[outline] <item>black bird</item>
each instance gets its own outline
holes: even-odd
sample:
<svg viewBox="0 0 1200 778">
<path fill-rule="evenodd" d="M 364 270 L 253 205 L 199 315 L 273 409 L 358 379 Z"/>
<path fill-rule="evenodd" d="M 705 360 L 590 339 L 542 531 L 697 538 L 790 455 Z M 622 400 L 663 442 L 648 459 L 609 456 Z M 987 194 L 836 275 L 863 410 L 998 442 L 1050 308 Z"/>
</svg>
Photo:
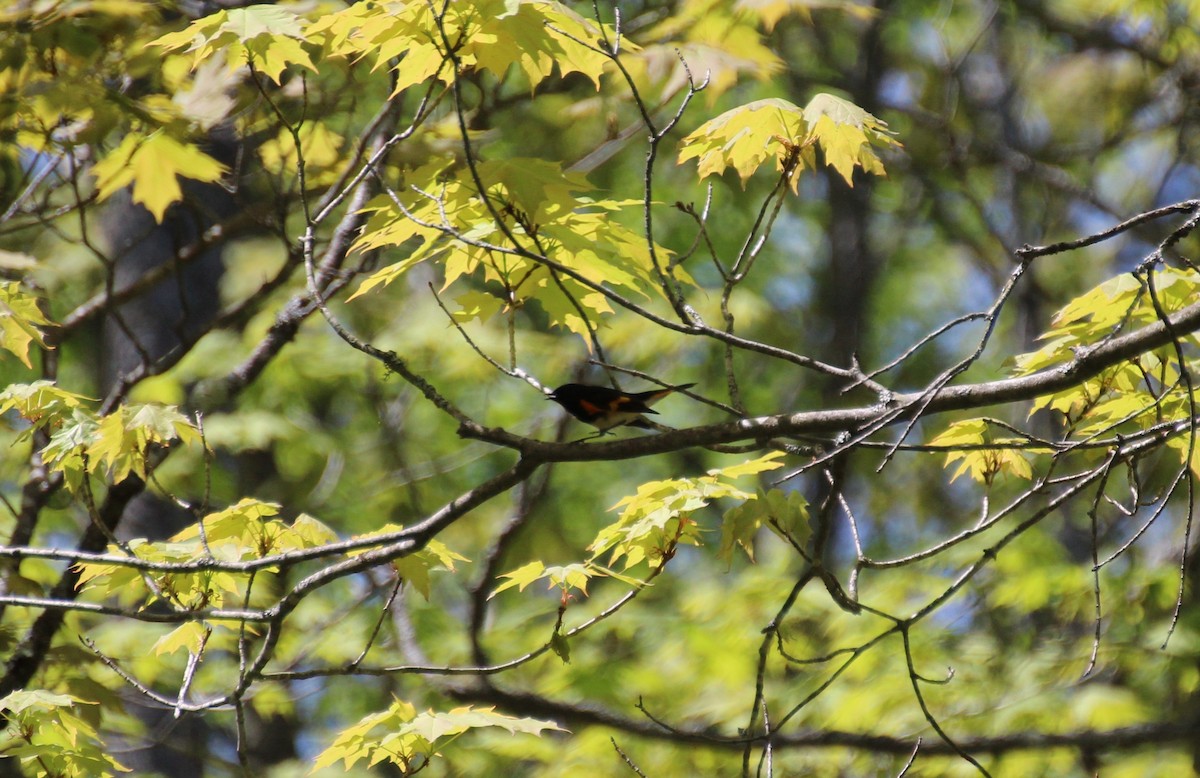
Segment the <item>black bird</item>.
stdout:
<svg viewBox="0 0 1200 778">
<path fill-rule="evenodd" d="M 548 398 L 558 403 L 576 418 L 597 428 L 603 433 L 616 427 L 626 425 L 653 430 L 654 426 L 644 415 L 657 413 L 649 407 L 673 392 L 688 389 L 696 384 L 690 383 L 637 393 L 628 393 L 603 386 L 569 383 L 559 387 L 549 394 Z"/>
</svg>

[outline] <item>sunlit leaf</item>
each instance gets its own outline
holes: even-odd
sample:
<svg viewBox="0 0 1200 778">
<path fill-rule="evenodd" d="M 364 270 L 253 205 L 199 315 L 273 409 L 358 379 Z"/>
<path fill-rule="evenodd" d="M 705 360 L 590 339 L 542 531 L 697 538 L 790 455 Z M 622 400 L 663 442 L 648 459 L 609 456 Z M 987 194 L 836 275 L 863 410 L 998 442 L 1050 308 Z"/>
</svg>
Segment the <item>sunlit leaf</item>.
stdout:
<svg viewBox="0 0 1200 778">
<path fill-rule="evenodd" d="M 431 540 L 423 549 L 396 560 L 393 564 L 399 576 L 409 585 L 415 588 L 427 601 L 430 597 L 431 572 L 439 570 L 455 572 L 455 563 L 468 561 L 466 558 L 452 551 L 438 540 Z"/>
<path fill-rule="evenodd" d="M 509 588 L 517 587 L 519 591 L 523 591 L 527 586 L 541 578 L 546 568 L 540 561 L 534 560 L 511 572 L 502 574 L 498 577 L 508 579 L 505 583 L 493 590 L 488 598 L 493 597 Z"/>
<path fill-rule="evenodd" d="M 150 44 L 171 51 L 183 49 L 193 54 L 193 68 L 220 52 L 227 55 L 231 68 L 250 63 L 278 84 L 283 71 L 290 65 L 299 65 L 315 72 L 316 68 L 302 44 L 305 40 L 302 21 L 297 15 L 278 6 L 263 4 L 221 11 L 193 22 L 184 30 L 162 36 Z"/>
<path fill-rule="evenodd" d="M 626 570 L 644 561 L 658 562 L 671 553 L 678 543 L 700 545 L 698 525 L 689 516 L 719 498 L 754 500 L 756 495 L 734 486 L 730 481 L 782 466 L 779 452 L 772 452 L 760 458 L 709 471 L 707 475 L 696 478 L 655 481 L 642 484 L 634 495 L 623 498 L 613 507 L 623 509 L 617 522 L 601 530 L 589 548 L 595 561 L 604 553 L 611 553 L 609 565 L 621 560 Z"/>
<path fill-rule="evenodd" d="M 1025 453 L 1015 447 L 1022 442 L 1016 439 L 996 438 L 991 433 L 992 426 L 988 419 L 970 419 L 952 423 L 942 432 L 930 440 L 930 445 L 963 448 L 949 451 L 946 456 L 946 467 L 958 461 L 959 465 L 951 478 L 952 482 L 962 475 L 967 474 L 975 481 L 989 485 L 998 474 L 1004 473 L 1026 480 L 1032 477 L 1032 467 Z"/>
<path fill-rule="evenodd" d="M 47 380 L 41 380 L 26 384 L 10 384 L 0 392 L 0 413 L 13 409 L 28 421 L 37 426 L 47 425 L 56 426 L 69 416 L 72 411 L 80 407 L 87 398 L 64 389 Z"/>
<path fill-rule="evenodd" d="M 528 718 L 518 718 L 495 712 L 494 708 L 476 708 L 469 705 L 446 712 L 437 712 L 429 711 L 419 714 L 402 729 L 406 731 L 416 733 L 431 743 L 435 743 L 442 738 L 472 729 L 487 727 L 497 727 L 505 730 L 512 734 L 528 734 L 539 735 L 545 731 L 565 731 L 560 727 L 552 722 Z"/>
<path fill-rule="evenodd" d="M 126 135 L 119 146 L 92 167 L 91 172 L 96 177 L 99 197 L 102 201 L 131 183 L 133 202 L 143 204 L 160 223 L 167 208 L 182 199 L 182 191 L 177 178 L 182 177 L 204 182 L 219 181 L 226 171 L 225 167 L 193 145 L 184 143 L 163 132 L 157 132 L 147 136 L 132 132 Z"/>
<path fill-rule="evenodd" d="M 181 625 L 157 640 L 151 648 L 154 654 L 159 656 L 172 654 L 181 649 L 193 655 L 199 654 L 204 643 L 207 639 L 209 630 L 202 624 L 197 622 L 190 622 Z"/>
<path fill-rule="evenodd" d="M 417 755 L 431 756 L 460 734 L 471 730 L 490 728 L 500 728 L 512 734 L 529 734 L 538 735 L 547 730 L 562 731 L 561 727 L 551 722 L 528 718 L 513 717 L 495 712 L 493 708 L 460 707 L 447 712 L 426 711 L 419 714 L 410 703 L 396 700 L 388 710 L 366 716 L 357 723 L 341 731 L 332 744 L 315 757 L 314 767 L 321 768 L 342 761 L 347 770 L 365 758 L 370 765 L 385 761 L 404 767 Z"/>
<path fill-rule="evenodd" d="M 699 158 L 698 174 L 701 179 L 733 166 L 744 183 L 769 158 L 775 160 L 777 170 L 782 171 L 787 160 L 793 158 L 798 171 L 816 165 L 811 148 L 821 148 L 827 164 L 834 167 L 850 185 L 853 171 L 857 167 L 868 173 L 883 175 L 884 168 L 872 147 L 898 145 L 888 132 L 885 123 L 849 101 L 824 93 L 815 96 L 803 109 L 784 99 L 770 98 L 756 101 L 730 110 L 706 122 L 682 140 L 678 162 Z M 795 191 L 796 180 L 793 176 L 792 186 Z"/>
<path fill-rule="evenodd" d="M 17 356 L 26 367 L 33 367 L 29 357 L 29 346 L 35 343 L 42 348 L 47 348 L 42 328 L 53 324 L 42 312 L 36 297 L 21 287 L 19 283 L 12 281 L 0 281 L 0 347 Z"/>
</svg>

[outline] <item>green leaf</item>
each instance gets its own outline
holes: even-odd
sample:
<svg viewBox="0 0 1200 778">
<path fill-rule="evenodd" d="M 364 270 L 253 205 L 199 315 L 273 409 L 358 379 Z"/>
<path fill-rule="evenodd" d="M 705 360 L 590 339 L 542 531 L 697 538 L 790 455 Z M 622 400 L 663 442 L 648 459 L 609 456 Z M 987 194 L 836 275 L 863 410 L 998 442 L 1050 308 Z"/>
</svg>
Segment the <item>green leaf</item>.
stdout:
<svg viewBox="0 0 1200 778">
<path fill-rule="evenodd" d="M 288 544 L 297 549 L 316 547 L 336 542 L 340 539 L 338 535 L 330 526 L 305 513 L 299 515 L 287 528 L 289 537 Z"/>
<path fill-rule="evenodd" d="M 556 65 L 563 77 L 576 71 L 589 78 L 599 90 L 600 78 L 609 62 L 606 56 L 583 45 L 578 41 L 600 41 L 602 33 L 593 20 L 588 20 L 561 4 L 531 0 L 480 0 L 464 19 L 471 18 L 478 23 L 478 31 L 468 39 L 461 55 L 474 60 L 476 68 L 490 70 L 501 78 L 514 64 L 524 73 L 532 87 L 551 75 Z M 625 50 L 632 53 L 639 47 L 631 45 Z M 615 36 L 610 27 L 607 31 L 610 41 Z"/>
<path fill-rule="evenodd" d="M 15 715 L 20 714 L 28 710 L 51 710 L 62 707 L 70 707 L 80 701 L 68 694 L 58 694 L 45 690 L 18 690 L 10 693 L 0 700 L 0 709 Z"/>
<path fill-rule="evenodd" d="M 871 144 L 894 146 L 899 145 L 888 133 L 886 124 L 855 104 L 833 95 L 823 93 L 815 96 L 803 110 L 804 119 L 810 129 L 810 138 L 816 141 L 824 154 L 826 162 L 841 174 L 848 185 L 853 185 L 852 175 L 854 167 L 861 167 L 866 173 L 885 175 L 882 163 L 874 153 Z"/>
<path fill-rule="evenodd" d="M 447 37 L 460 45 L 456 53 L 465 71 L 489 71 L 503 79 L 514 67 L 523 73 L 531 86 L 536 86 L 558 69 L 562 76 L 580 72 L 598 87 L 609 58 L 585 44 L 602 39 L 601 28 L 563 5 L 539 0 L 478 0 L 472 3 L 448 5 L 440 23 Z M 308 37 L 328 48 L 330 55 L 355 59 L 370 55 L 379 67 L 387 65 L 394 70 L 394 95 L 438 75 L 446 83 L 453 77 L 447 64 L 437 20 L 426 4 L 389 5 L 360 3 L 350 9 L 318 19 L 307 30 Z M 623 49 L 628 52 L 638 51 L 637 45 L 623 39 Z M 616 38 L 613 29 L 605 27 L 610 40 Z"/>
<path fill-rule="evenodd" d="M 203 520 L 205 534 L 210 542 L 254 540 L 261 539 L 264 535 L 263 527 L 270 518 L 278 514 L 280 508 L 278 504 L 250 498 L 244 498 L 237 503 L 223 510 L 208 514 Z M 199 526 L 194 524 L 178 532 L 171 540 L 177 543 L 187 543 L 199 540 L 200 534 Z"/>
<path fill-rule="evenodd" d="M 852 0 L 736 0 L 734 8 L 740 12 L 750 13 L 758 17 L 768 31 L 773 30 L 777 23 L 786 16 L 793 14 L 799 16 L 806 24 L 811 26 L 813 22 L 813 11 L 835 11 L 861 21 L 868 21 L 877 17 L 882 12 L 874 7 L 857 3 Z"/>
<path fill-rule="evenodd" d="M 727 511 L 722 522 L 722 535 L 717 557 L 727 563 L 731 563 L 734 549 L 740 547 L 750 560 L 754 562 L 753 539 L 764 525 L 777 534 L 787 533 L 789 540 L 804 545 L 811 534 L 807 502 L 799 492 L 772 489 Z"/>
<path fill-rule="evenodd" d="M 765 82 L 783 70 L 786 64 L 767 44 L 758 26 L 750 15 L 736 11 L 732 13 L 727 3 L 708 0 L 695 0 L 679 4 L 657 24 L 651 26 L 640 38 L 654 43 L 646 46 L 640 56 L 630 59 L 643 69 L 646 78 L 663 81 L 662 90 L 667 95 L 689 87 L 689 82 L 702 80 L 707 84 L 703 93 L 710 108 L 719 97 L 749 77 Z"/>
<path fill-rule="evenodd" d="M 755 459 L 723 468 L 709 471 L 709 475 L 732 479 L 736 479 L 748 475 L 752 475 L 777 469 L 784 465 L 779 460 L 785 456 L 784 452 L 774 451 Z"/>
<path fill-rule="evenodd" d="M 126 768 L 106 754 L 105 744 L 100 743 L 96 729 L 79 713 L 79 705 L 95 705 L 73 695 L 53 693 L 47 690 L 24 690 L 11 693 L 0 700 L 0 710 L 7 710 L 10 726 L 3 748 L 4 755 L 37 766 L 37 775 L 92 776 L 111 776 L 115 771 L 128 772 Z M 96 718 L 90 714 L 86 718 Z"/>
<path fill-rule="evenodd" d="M 70 490 L 74 492 L 80 487 L 86 474 L 82 453 L 95 441 L 100 421 L 92 414 L 79 407 L 72 407 L 69 418 L 63 418 L 57 421 L 58 427 L 51 435 L 50 442 L 42 449 L 42 456 L 52 471 L 63 473 Z"/>
<path fill-rule="evenodd" d="M 158 562 L 192 562 L 213 557 L 228 562 L 257 559 L 271 554 L 325 545 L 339 540 L 337 534 L 325 524 L 303 513 L 291 523 L 275 518 L 279 511 L 277 504 L 246 498 L 228 508 L 205 516 L 203 520 L 205 543 L 201 541 L 200 523 L 186 527 L 166 542 L 148 542 L 138 539 L 129 542 L 129 547 L 141 559 Z M 160 592 L 178 606 L 186 608 L 221 607 L 228 601 L 243 602 L 249 575 L 205 570 L 182 573 L 151 573 L 155 587 L 147 587 L 140 573 L 120 565 L 80 564 L 80 587 L 99 589 L 107 595 L 134 601 L 149 597 L 153 599 Z M 181 629 L 161 639 L 157 645 L 162 652 L 169 652 L 184 647 L 196 653 L 198 633 Z M 439 559 L 458 557 L 451 552 L 436 549 L 428 553 Z"/>
<path fill-rule="evenodd" d="M 301 159 L 303 159 L 307 186 L 312 187 L 331 182 L 334 177 L 330 172 L 342 158 L 339 152 L 345 140 L 321 121 L 308 121 L 299 127 L 300 149 L 297 154 L 296 137 L 288 128 L 281 129 L 275 138 L 264 143 L 257 149 L 265 170 L 278 175 L 295 176 Z"/>
<path fill-rule="evenodd" d="M 469 291 L 454 297 L 459 309 L 453 313 L 455 320 L 464 323 L 477 319 L 481 321 L 487 320 L 507 307 L 503 299 L 497 294 L 481 291 Z"/>
<path fill-rule="evenodd" d="M 570 647 L 568 639 L 561 633 L 555 631 L 550 640 L 550 649 L 566 664 L 570 664 Z"/>
<path fill-rule="evenodd" d="M 394 732 L 416 716 L 415 706 L 397 699 L 387 710 L 367 715 L 355 724 L 342 730 L 331 745 L 319 754 L 314 761 L 314 769 L 326 767 L 341 759 L 347 770 L 361 759 L 370 759 L 372 764 L 389 755 L 380 748 L 386 732 Z M 392 751 L 391 756 L 395 758 L 405 758 L 413 755 L 411 738 L 409 743 L 391 742 Z"/>
<path fill-rule="evenodd" d="M 930 445 L 939 446 L 978 445 L 983 443 L 985 434 L 988 428 L 988 420 L 980 418 L 959 421 L 952 423 L 943 431 L 929 441 Z"/>
<path fill-rule="evenodd" d="M 1176 453 L 1181 463 L 1186 463 L 1195 478 L 1200 478 L 1200 441 L 1196 441 L 1191 435 L 1186 433 L 1172 438 L 1167 442 L 1168 448 Z M 1190 448 L 1190 461 L 1188 458 Z"/>
<path fill-rule="evenodd" d="M 437 570 L 455 571 L 455 562 L 470 560 L 452 551 L 438 540 L 431 540 L 423 549 L 396 560 L 393 564 L 399 576 L 416 589 L 428 601 L 430 597 L 430 572 Z"/>
<path fill-rule="evenodd" d="M 443 289 L 460 280 L 473 282 L 456 317 L 463 319 L 485 316 L 535 302 L 547 315 L 550 325 L 563 327 L 587 339 L 589 318 L 614 312 L 606 297 L 587 283 L 524 257 L 492 251 L 486 244 L 507 245 L 508 239 L 496 226 L 494 218 L 478 195 L 468 170 L 447 179 L 445 163 L 431 163 L 405 178 L 413 184 L 392 197 L 377 197 L 363 210 L 371 215 L 354 248 L 362 251 L 396 245 L 407 255 L 364 279 L 350 299 L 384 288 L 423 261 L 440 261 L 444 276 Z M 580 175 L 564 172 L 559 165 L 539 160 L 524 158 L 484 162 L 476 166 L 494 208 L 510 217 L 512 231 L 533 233 L 548 258 L 596 286 L 607 286 L 645 296 L 664 294 L 644 234 L 624 226 L 615 215 L 627 208 L 640 207 L 640 201 L 596 200 L 587 195 L 593 187 Z M 654 247 L 661 262 L 666 262 L 672 253 L 663 246 Z M 444 229 L 463 237 L 469 242 L 445 240 Z M 695 283 L 679 268 L 674 277 L 681 283 Z M 480 281 L 503 297 L 479 290 Z"/>
</svg>

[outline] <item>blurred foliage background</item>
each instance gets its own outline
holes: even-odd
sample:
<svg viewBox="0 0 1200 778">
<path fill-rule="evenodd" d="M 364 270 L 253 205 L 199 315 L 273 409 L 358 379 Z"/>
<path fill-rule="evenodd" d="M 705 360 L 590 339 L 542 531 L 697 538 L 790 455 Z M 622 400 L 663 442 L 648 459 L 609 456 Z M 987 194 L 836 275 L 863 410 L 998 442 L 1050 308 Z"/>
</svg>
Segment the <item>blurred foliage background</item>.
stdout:
<svg viewBox="0 0 1200 778">
<path fill-rule="evenodd" d="M 631 775 L 613 743 L 647 775 L 897 775 L 915 752 L 914 775 L 976 773 L 938 737 L 930 718 L 994 775 L 1179 775 L 1194 768 L 1200 673 L 1195 551 L 1185 546 L 1191 484 L 1168 491 L 1179 459 L 1159 450 L 1136 463 L 1144 510 L 1133 517 L 1087 492 L 1020 534 L 956 596 L 900 636 L 886 617 L 845 611 L 816 583 L 776 622 L 806 563 L 787 543 L 764 531 L 753 559 L 716 557 L 726 500 L 693 514 L 704 545 L 682 546 L 660 577 L 617 615 L 570 642 L 569 663 L 552 652 L 495 676 L 335 672 L 259 682 L 247 698 L 240 767 L 235 716 L 227 710 L 177 719 L 123 682 L 76 637 L 81 634 L 146 687 L 173 697 L 188 659 L 146 652 L 172 626 L 69 613 L 29 684 L 91 700 L 104 749 L 137 774 L 298 776 L 340 730 L 398 698 L 434 710 L 472 702 L 565 726 L 538 738 L 471 732 L 444 749 L 429 771 L 439 775 Z M 595 197 L 633 202 L 610 218 L 641 235 L 646 179 L 653 181 L 654 237 L 696 281 L 688 302 L 719 328 L 723 282 L 683 205 L 708 210 L 705 234 L 719 257 L 735 256 L 777 181 L 770 171 L 697 180 L 693 163 L 675 164 L 679 139 L 719 113 L 754 100 L 836 94 L 885 121 L 903 147 L 879 150 L 887 176 L 854 175 L 852 187 L 831 167 L 801 173 L 754 268 L 728 302 L 738 335 L 837 365 L 879 369 L 946 322 L 993 305 L 1017 264 L 1018 248 L 1087 236 L 1142 212 L 1197 197 L 1200 6 L 1193 2 L 656 0 L 596 5 L 631 45 L 622 58 L 642 103 L 611 66 L 597 86 L 581 72 L 532 84 L 519 70 L 462 72 L 458 86 L 474 154 L 483 161 L 534 157 L 586 176 Z M 311 126 L 304 195 L 318 201 L 377 127 L 403 129 L 427 92 L 424 82 L 393 96 L 388 67 L 324 56 L 313 42 L 314 71 L 294 64 L 275 79 L 147 44 L 228 3 L 46 2 L 0 10 L 0 266 L 37 291 L 60 330 L 31 370 L 12 357 L 0 362 L 4 385 L 44 378 L 100 403 L 156 402 L 202 412 L 206 445 L 174 449 L 115 527 L 119 538 L 167 539 L 191 520 L 172 498 L 218 510 L 248 496 L 279 503 L 285 520 L 309 513 L 343 538 L 418 521 L 513 463 L 512 451 L 458 435 L 459 423 L 382 365 L 347 346 L 309 305 L 299 242 L 305 226 L 294 144 L 283 121 Z M 269 672 L 342 669 L 370 645 L 364 666 L 500 664 L 548 643 L 564 599 L 540 583 L 483 600 L 498 576 L 536 559 L 549 566 L 582 562 L 615 503 L 652 479 L 695 477 L 740 458 L 692 447 L 673 453 L 608 462 L 554 463 L 447 527 L 437 539 L 470 561 L 431 576 L 429 597 L 396 583 L 387 565 L 313 591 L 286 621 Z M 541 439 L 574 440 L 584 431 L 527 382 L 495 369 L 476 348 L 552 387 L 571 380 L 605 382 L 588 340 L 557 325 L 538 301 L 453 324 L 447 315 L 497 291 L 477 273 L 443 289 L 444 265 L 426 261 L 385 287 L 346 302 L 363 278 L 412 250 L 397 246 L 349 254 L 330 306 L 362 339 L 397 355 L 478 423 Z M 1003 474 L 986 487 L 946 471 L 944 453 L 864 445 L 787 484 L 827 523 L 826 565 L 844 582 L 858 556 L 847 518 L 852 514 L 865 558 L 899 559 L 976 525 L 985 495 L 993 509 L 1025 493 L 1029 483 Z M 729 404 L 728 376 L 735 373 L 747 416 L 872 405 L 880 398 L 821 373 L 656 326 L 622 309 L 594 319 L 607 361 Z M 1065 304 L 1107 279 L 1136 269 L 1177 224 L 1155 219 L 1103 242 L 1033 261 L 1011 294 L 986 350 L 959 382 L 1001 379 Z M 128 135 L 184 125 L 196 146 L 227 167 L 220 181 L 183 181 L 183 199 L 159 221 L 122 191 L 100 202 L 89 170 Z M 0 464 L 6 544 L 73 549 L 89 523 L 87 505 L 59 488 L 47 494 L 32 525 L 22 519 L 33 476 L 26 423 L 12 417 Z M 912 565 L 856 571 L 859 600 L 901 618 L 925 607 L 1041 503 L 1003 524 Z M 426 120 L 378 166 L 393 187 L 431 160 L 466 165 L 453 96 L 437 87 Z M 919 390 L 977 347 L 984 321 L 956 327 L 878 379 L 895 392 Z M 5 595 L 48 595 L 67 567 L 61 560 L 7 559 Z M 191 692 L 218 694 L 238 671 L 236 632 L 216 632 Z M 686 428 L 735 418 L 719 408 L 676 395 L 659 406 L 663 424 Z M 630 589 L 608 577 L 566 604 L 567 628 L 602 612 Z M 688 76 L 706 83 L 662 144 L 650 175 L 641 107 L 664 125 L 686 94 Z M 1064 435 L 1064 419 L 1021 402 L 983 412 L 1044 437 Z M 762 683 L 779 743 L 768 751 L 731 741 L 754 715 L 755 686 Z M 9 674 L 39 610 L 8 606 L 0 639 Z M 1093 546 L 1103 558 L 1126 542 L 1170 494 L 1161 514 L 1124 554 L 1094 577 Z M 287 593 L 316 563 L 258 581 L 263 596 Z M 959 415 L 922 418 L 906 442 L 929 441 Z M 278 4 L 307 20 L 342 9 L 332 2 Z M 115 300 L 112 294 L 159 266 L 167 280 Z M 1195 236 L 1184 235 L 1171 256 L 1195 257 Z M 1031 457 L 1038 472 L 1062 462 L 1043 453 Z M 1096 632 L 1096 579 L 1104 597 L 1099 641 Z M 761 633 L 773 624 L 787 661 Z M 0 775 L 38 769 L 3 760 Z M 647 298 L 645 306 L 669 318 L 666 302 Z"/>
</svg>

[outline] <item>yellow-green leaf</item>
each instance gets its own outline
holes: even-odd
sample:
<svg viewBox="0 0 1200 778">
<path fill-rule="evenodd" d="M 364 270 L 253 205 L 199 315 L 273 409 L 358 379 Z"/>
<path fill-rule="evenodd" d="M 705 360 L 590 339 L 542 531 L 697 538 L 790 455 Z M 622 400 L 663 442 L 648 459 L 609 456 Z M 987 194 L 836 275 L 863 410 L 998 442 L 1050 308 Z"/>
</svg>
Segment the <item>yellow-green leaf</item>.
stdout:
<svg viewBox="0 0 1200 778">
<path fill-rule="evenodd" d="M 775 159 L 779 167 L 787 153 L 786 143 L 798 144 L 807 132 L 802 110 L 791 102 L 776 97 L 753 102 L 730 110 L 706 122 L 682 140 L 678 163 L 694 158 L 699 158 L 698 174 L 701 179 L 713 174 L 720 174 L 728 167 L 733 167 L 738 173 L 743 183 L 769 158 Z"/>
<path fill-rule="evenodd" d="M 552 722 L 526 718 L 518 718 L 494 712 L 494 708 L 475 708 L 471 706 L 465 706 L 446 712 L 428 711 L 417 715 L 412 722 L 404 726 L 403 731 L 418 734 L 432 744 L 444 737 L 460 733 L 470 729 L 489 727 L 499 727 L 512 734 L 523 733 L 539 735 L 546 730 L 565 731 Z"/>
<path fill-rule="evenodd" d="M 514 571 L 498 576 L 509 580 L 497 588 L 489 595 L 489 599 L 509 588 L 516 587 L 522 591 L 529 585 L 542 577 L 545 567 L 540 561 L 534 560 Z"/>
<path fill-rule="evenodd" d="M 34 709 L 50 710 L 61 707 L 70 707 L 76 703 L 81 701 L 68 694 L 58 694 L 45 690 L 18 690 L 10 693 L 0 700 L 0 710 L 7 711 L 12 714 L 19 714 L 27 710 Z"/>
<path fill-rule="evenodd" d="M 816 164 L 810 147 L 820 147 L 827 163 L 833 167 L 850 183 L 854 167 L 861 167 L 866 173 L 883 174 L 884 168 L 871 146 L 898 146 L 887 130 L 886 124 L 853 103 L 832 95 L 822 93 L 817 95 L 802 109 L 787 100 L 772 98 L 756 101 L 730 110 L 707 122 L 682 140 L 678 163 L 698 157 L 700 178 L 722 173 L 727 167 L 734 167 L 743 182 L 769 158 L 774 158 L 779 171 L 790 155 L 798 152 L 797 171 Z M 796 180 L 793 176 L 792 185 L 794 191 Z"/>
<path fill-rule="evenodd" d="M 593 562 L 602 554 L 611 552 L 610 565 L 621 559 L 625 570 L 645 560 L 656 560 L 671 552 L 676 543 L 700 545 L 699 528 L 689 518 L 692 513 L 706 506 L 714 499 L 725 498 L 751 500 L 756 496 L 733 485 L 730 481 L 782 466 L 777 460 L 781 453 L 773 452 L 756 459 L 714 470 L 701 477 L 648 482 L 639 487 L 636 494 L 622 499 L 614 507 L 623 509 L 618 521 L 601 530 L 589 548 Z"/>
<path fill-rule="evenodd" d="M 768 526 L 775 534 L 787 533 L 789 541 L 804 544 L 811 533 L 807 502 L 799 492 L 772 489 L 754 499 L 748 500 L 726 512 L 721 525 L 722 535 L 717 557 L 728 563 L 732 562 L 734 549 L 740 547 L 750 560 L 754 561 L 753 541 L 761 527 Z"/>
<path fill-rule="evenodd" d="M 766 454 L 761 457 L 723 468 L 709 471 L 710 475 L 734 479 L 747 475 L 751 475 L 780 468 L 784 464 L 778 460 L 785 456 L 784 452 L 774 451 Z"/>
<path fill-rule="evenodd" d="M 930 441 L 931 445 L 951 447 L 961 446 L 963 450 L 952 450 L 947 453 L 945 467 L 959 461 L 959 466 L 951 478 L 952 482 L 965 473 L 978 483 L 990 484 L 997 474 L 1006 473 L 1025 480 L 1032 478 L 1032 466 L 1024 453 L 1015 447 L 1022 441 L 1014 439 L 992 439 L 990 434 L 991 424 L 989 420 L 980 418 L 955 422 Z"/>
<path fill-rule="evenodd" d="M 27 384 L 9 384 L 0 394 L 0 413 L 10 410 L 14 410 L 37 427 L 46 424 L 55 425 L 61 422 L 75 409 L 81 407 L 83 401 L 89 398 L 65 390 L 48 380 L 40 380 Z"/>
<path fill-rule="evenodd" d="M 315 768 L 330 766 L 340 760 L 348 770 L 364 758 L 371 765 L 387 760 L 405 769 L 413 757 L 420 755 L 432 756 L 456 736 L 471 729 L 497 727 L 514 734 L 522 733 L 539 735 L 546 730 L 563 730 L 555 723 L 528 718 L 518 718 L 496 713 L 493 708 L 460 707 L 448 712 L 426 711 L 418 714 L 411 703 L 395 700 L 388 710 L 369 715 L 339 733 L 332 744 L 315 757 Z"/>
<path fill-rule="evenodd" d="M 193 68 L 220 52 L 226 54 L 232 69 L 249 62 L 278 84 L 284 69 L 293 64 L 302 66 L 315 72 L 316 68 L 302 44 L 305 40 L 302 20 L 295 14 L 275 5 L 261 4 L 229 10 L 223 10 L 193 22 L 184 30 L 162 36 L 150 44 L 171 51 L 183 49 L 193 53 Z"/>
<path fill-rule="evenodd" d="M 103 200 L 131 183 L 133 201 L 144 205 L 160 223 L 168 206 L 182 199 L 182 192 L 177 179 L 181 177 L 204 182 L 218 181 L 225 172 L 225 167 L 193 145 L 184 143 L 161 131 L 147 136 L 136 133 L 128 133 L 117 148 L 93 166 L 92 173 L 96 178 L 99 199 Z"/>
<path fill-rule="evenodd" d="M 559 587 L 565 594 L 571 589 L 577 589 L 585 595 L 588 582 L 592 574 L 587 565 L 579 564 L 571 564 L 573 565 L 546 567 L 544 576 L 549 579 L 549 588 Z"/>
<path fill-rule="evenodd" d="M 209 627 L 197 622 L 189 622 L 180 626 L 158 639 L 151 648 L 156 657 L 166 654 L 172 654 L 181 649 L 193 655 L 199 654 L 210 633 Z"/>
<path fill-rule="evenodd" d="M 32 367 L 29 355 L 29 348 L 32 342 L 43 348 L 47 348 L 41 328 L 53 323 L 42 313 L 36 297 L 14 281 L 0 281 L 0 347 L 16 355 L 27 368 Z"/>
<path fill-rule="evenodd" d="M 409 585 L 416 589 L 427 601 L 430 597 L 430 572 L 437 570 L 446 570 L 451 572 L 455 571 L 455 562 L 468 560 L 464 557 L 452 551 L 438 540 L 431 540 L 423 549 L 399 559 L 393 563 L 399 576 Z"/>
</svg>

